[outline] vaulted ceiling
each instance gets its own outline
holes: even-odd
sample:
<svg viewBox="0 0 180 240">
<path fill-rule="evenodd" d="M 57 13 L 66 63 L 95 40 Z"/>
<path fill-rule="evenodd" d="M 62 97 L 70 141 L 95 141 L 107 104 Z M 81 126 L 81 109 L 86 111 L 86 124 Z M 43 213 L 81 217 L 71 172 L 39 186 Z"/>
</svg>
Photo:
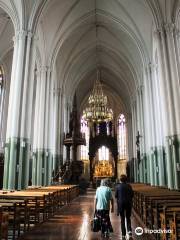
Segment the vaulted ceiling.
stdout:
<svg viewBox="0 0 180 240">
<path fill-rule="evenodd" d="M 83 108 L 93 85 L 96 75 L 97 68 L 99 68 L 101 73 L 101 79 L 105 92 L 108 94 L 111 105 L 118 112 L 123 111 L 129 114 L 131 100 L 134 98 L 135 92 L 139 85 L 143 84 L 145 67 L 152 60 L 152 46 L 153 30 L 161 26 L 163 22 L 175 21 L 175 19 L 178 15 L 178 10 L 179 0 L 74 0 L 34 0 L 10 1 L 0 0 L 0 6 L 6 3 L 8 8 L 16 9 L 16 13 L 11 16 L 14 24 L 19 21 L 19 25 L 30 30 L 32 26 L 38 37 L 37 44 L 38 55 L 42 65 L 50 66 L 56 73 L 58 81 L 56 83 L 57 87 L 63 88 L 69 100 L 71 100 L 75 90 L 78 96 L 79 106 Z M 0 57 L 12 46 L 12 37 L 14 33 L 12 21 L 7 16 L 4 11 L 0 10 L 0 42 Z"/>
<path fill-rule="evenodd" d="M 151 44 L 152 38 L 151 33 L 153 22 L 153 18 L 149 7 L 145 0 L 110 0 L 73 0 L 65 1 L 53 0 L 48 3 L 45 8 L 40 21 L 38 30 L 41 37 L 41 51 L 47 49 L 45 58 L 56 64 L 59 87 L 65 88 L 66 94 L 71 97 L 76 89 L 80 105 L 84 106 L 95 79 L 97 68 L 101 70 L 101 81 L 112 105 L 116 107 L 117 112 L 122 111 L 130 112 L 130 101 L 138 85 L 141 85 L 143 74 L 143 68 L 149 60 L 151 53 Z"/>
<path fill-rule="evenodd" d="M 3 59 L 8 53 L 12 48 L 13 47 L 13 43 L 14 29 L 13 24 L 9 16 L 5 11 L 0 8 L 0 61 L 1 63 Z"/>
</svg>

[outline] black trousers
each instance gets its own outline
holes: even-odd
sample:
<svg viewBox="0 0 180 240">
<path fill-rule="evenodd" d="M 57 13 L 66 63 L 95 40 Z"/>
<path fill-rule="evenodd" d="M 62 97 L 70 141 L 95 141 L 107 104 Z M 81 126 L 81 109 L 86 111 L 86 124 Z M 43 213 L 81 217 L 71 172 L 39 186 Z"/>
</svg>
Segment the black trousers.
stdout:
<svg viewBox="0 0 180 240">
<path fill-rule="evenodd" d="M 113 229 L 111 223 L 109 214 L 109 210 L 97 210 L 96 213 L 96 215 L 99 220 L 101 227 L 101 231 L 102 233 L 109 232 L 113 232 Z"/>
<path fill-rule="evenodd" d="M 121 221 L 121 227 L 122 235 L 125 236 L 126 234 L 125 220 L 126 220 L 127 228 L 127 232 L 132 232 L 131 223 L 131 217 L 132 205 L 130 204 L 126 204 L 128 203 L 119 205 L 119 210 Z"/>
</svg>

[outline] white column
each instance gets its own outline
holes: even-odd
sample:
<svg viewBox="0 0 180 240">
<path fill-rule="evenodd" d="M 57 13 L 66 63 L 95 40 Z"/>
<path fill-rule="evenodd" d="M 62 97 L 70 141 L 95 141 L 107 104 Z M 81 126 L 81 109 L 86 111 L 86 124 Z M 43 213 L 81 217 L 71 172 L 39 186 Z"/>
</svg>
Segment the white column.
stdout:
<svg viewBox="0 0 180 240">
<path fill-rule="evenodd" d="M 49 133 L 48 142 L 49 142 L 48 144 L 50 148 L 52 153 L 53 153 L 53 130 L 52 132 L 54 117 L 54 107 L 53 102 L 54 104 L 53 98 L 54 92 L 53 94 L 54 83 L 52 77 L 52 71 L 51 74 L 50 88 L 49 99 L 49 104 L 50 108 L 49 115 L 49 130 L 48 128 Z"/>
<path fill-rule="evenodd" d="M 47 67 L 45 66 L 44 65 L 41 69 L 41 82 L 40 93 L 40 98 L 39 115 L 39 128 L 38 133 L 39 131 L 38 138 L 38 147 L 39 149 L 43 149 L 44 148 L 45 126 L 45 111 L 46 93 L 47 75 Z"/>
<path fill-rule="evenodd" d="M 167 90 L 166 84 L 165 82 L 165 78 L 163 54 L 163 48 L 161 38 L 161 33 L 159 31 L 153 32 L 156 39 L 157 44 L 158 60 L 158 66 L 156 66 L 156 70 L 158 73 L 157 77 L 157 81 L 159 92 L 158 100 L 159 100 L 160 107 L 161 111 L 161 115 L 162 119 L 161 120 L 161 124 L 163 131 L 163 135 L 166 136 L 170 134 L 170 118 L 169 114 L 167 114 L 168 105 Z M 159 97 L 160 96 L 162 97 Z"/>
<path fill-rule="evenodd" d="M 41 73 L 38 69 L 38 71 L 36 71 L 36 94 L 35 109 L 34 126 L 34 131 L 33 144 L 33 148 L 35 151 L 38 147 L 38 135 L 40 126 L 39 125 L 39 120 L 40 104 L 40 97 L 41 81 Z"/>
<path fill-rule="evenodd" d="M 175 110 L 174 105 L 175 107 L 173 96 L 173 87 L 172 85 L 174 80 L 170 79 L 172 78 L 171 69 L 171 62 L 170 64 L 171 59 L 170 54 L 171 56 L 170 49 L 170 37 L 172 30 L 172 25 L 168 25 L 170 26 L 164 26 L 164 29 L 161 29 L 161 31 L 156 32 L 156 36 L 158 45 L 158 53 L 160 57 L 159 59 L 160 61 L 160 73 L 159 82 L 161 87 L 160 88 L 162 95 L 162 99 L 161 103 L 162 107 L 162 112 L 164 116 L 165 120 L 164 129 L 164 135 L 168 137 L 165 142 L 165 140 L 164 139 L 164 144 L 166 147 L 166 153 L 167 171 L 168 187 L 172 190 L 174 186 L 173 167 L 174 162 L 173 164 L 172 156 L 169 144 L 169 136 L 176 134 L 177 130 Z"/>
<path fill-rule="evenodd" d="M 172 85 L 170 77 L 170 76 L 169 57 L 167 47 L 167 40 L 163 30 L 159 32 L 160 36 L 160 48 L 162 60 L 162 66 L 161 64 L 162 69 L 163 83 L 162 85 L 165 87 L 165 91 L 167 102 L 166 109 L 168 110 L 167 113 L 168 117 L 169 117 L 168 121 L 169 125 L 169 130 L 167 135 L 170 135 L 175 133 L 176 131 L 176 120 L 174 116 L 174 112 L 173 107 L 174 106 L 172 94 Z"/>
<path fill-rule="evenodd" d="M 145 85 L 144 89 L 145 93 L 144 94 L 145 98 L 144 107 L 145 123 L 146 135 L 145 134 L 146 148 L 146 152 L 149 153 L 151 146 L 152 137 L 151 120 L 151 116 L 150 99 L 150 91 L 149 87 L 150 77 L 150 72 L 149 65 L 148 65 L 145 70 L 144 85 Z"/>
<path fill-rule="evenodd" d="M 60 150 L 60 146 L 58 146 L 58 144 L 60 136 L 60 130 L 59 121 L 61 112 L 60 111 L 60 97 L 61 89 L 59 88 L 53 90 L 54 104 L 54 117 L 53 138 L 54 139 L 53 142 L 54 142 L 53 146 L 54 150 L 53 148 L 54 158 L 55 156 L 53 163 L 53 170 L 56 170 L 57 161 L 57 157 L 60 153 L 59 148 Z"/>
<path fill-rule="evenodd" d="M 132 131 L 133 141 L 132 139 L 133 145 L 133 149 L 134 165 L 134 179 L 136 183 L 138 181 L 137 172 L 138 171 L 136 163 L 137 163 L 136 154 L 137 154 L 136 151 L 136 143 L 137 127 L 136 111 L 135 107 L 136 105 L 136 103 L 134 100 L 132 103 L 132 108 L 131 106 L 132 110 Z"/>
<path fill-rule="evenodd" d="M 155 140 L 154 129 L 155 131 L 154 118 L 153 102 L 152 87 L 152 66 L 150 63 L 147 67 L 146 71 L 147 77 L 146 86 L 147 92 L 146 90 L 147 96 L 147 107 L 149 124 L 148 129 L 149 127 L 149 152 L 150 156 L 149 161 L 150 161 L 149 166 L 150 167 L 149 172 L 151 186 L 155 184 L 154 173 L 154 167 L 155 169 L 154 163 L 153 152 L 152 147 L 155 146 Z"/>
<path fill-rule="evenodd" d="M 133 136 L 132 121 L 132 114 L 130 117 L 130 113 L 127 117 L 127 126 L 126 124 L 127 128 L 126 130 L 127 132 L 127 150 L 128 158 L 130 161 L 133 157 Z"/>
<path fill-rule="evenodd" d="M 31 121 L 33 98 L 34 83 L 35 75 L 34 68 L 35 70 L 35 61 L 36 39 L 34 36 L 33 39 L 31 33 L 28 33 L 27 42 L 27 51 L 26 55 L 28 59 L 27 58 L 24 76 L 23 98 L 22 108 L 21 121 L 21 137 L 24 137 L 29 139 L 31 135 Z"/>
<path fill-rule="evenodd" d="M 49 149 L 49 142 L 50 138 L 49 134 L 50 120 L 50 113 L 51 109 L 50 102 L 50 94 L 51 78 L 51 72 L 50 68 L 47 68 L 47 77 L 46 84 L 45 101 L 45 126 L 44 130 L 45 134 L 44 139 L 44 146 L 46 150 Z"/>
<path fill-rule="evenodd" d="M 174 33 L 174 37 L 175 51 L 177 64 L 178 76 L 178 83 L 180 86 L 180 30 L 176 27 L 175 26 Z"/>
<path fill-rule="evenodd" d="M 14 50 L 13 62 L 12 73 L 10 90 L 9 103 L 7 133 L 7 138 L 11 137 L 15 137 L 19 136 L 19 129 L 20 111 L 21 105 L 20 107 L 23 82 L 23 73 L 25 64 L 24 63 L 25 52 L 25 48 L 27 32 L 25 31 L 20 31 L 22 32 L 18 32 L 14 40 L 15 41 Z"/>
<path fill-rule="evenodd" d="M 64 145 L 63 147 L 63 134 L 66 133 L 67 127 L 66 118 L 67 120 L 66 102 L 66 97 L 64 92 L 63 90 L 61 97 L 61 122 L 60 127 L 61 125 L 61 137 L 60 141 L 61 151 L 62 151 L 61 153 L 63 156 L 63 162 L 67 161 L 66 160 L 66 150 Z"/>
<path fill-rule="evenodd" d="M 174 134 L 180 133 L 180 109 L 179 105 L 180 101 L 179 81 L 178 70 L 177 60 L 176 58 L 174 32 L 175 30 L 174 25 L 173 23 L 169 23 L 165 25 L 165 29 L 167 42 L 167 47 L 169 63 L 169 82 L 170 82 L 172 87 L 172 91 L 173 105 L 171 106 L 173 109 L 173 116 L 175 119 L 176 127 L 176 131 Z"/>
<path fill-rule="evenodd" d="M 11 81 L 10 87 L 9 100 L 8 112 L 7 125 L 6 139 L 8 139 L 11 135 L 11 116 L 13 105 L 14 85 L 15 87 L 15 74 L 17 63 L 18 48 L 19 44 L 17 35 L 13 38 L 14 46 L 13 59 L 12 64 Z"/>
</svg>

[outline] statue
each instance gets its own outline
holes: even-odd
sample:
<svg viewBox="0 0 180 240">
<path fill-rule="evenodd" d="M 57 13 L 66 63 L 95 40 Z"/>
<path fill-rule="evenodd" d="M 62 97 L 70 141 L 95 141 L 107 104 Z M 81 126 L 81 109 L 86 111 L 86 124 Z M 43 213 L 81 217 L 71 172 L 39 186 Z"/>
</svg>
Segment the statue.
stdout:
<svg viewBox="0 0 180 240">
<path fill-rule="evenodd" d="M 140 155 L 140 139 L 141 135 L 139 134 L 139 130 L 138 133 L 136 137 L 136 141 L 137 151 L 137 158 L 139 164 L 141 160 Z"/>
</svg>

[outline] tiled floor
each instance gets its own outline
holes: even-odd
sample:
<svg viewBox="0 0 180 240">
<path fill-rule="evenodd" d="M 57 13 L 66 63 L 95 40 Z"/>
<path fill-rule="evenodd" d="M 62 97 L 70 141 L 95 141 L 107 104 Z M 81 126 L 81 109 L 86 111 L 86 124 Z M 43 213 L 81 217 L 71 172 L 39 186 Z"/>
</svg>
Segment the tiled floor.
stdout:
<svg viewBox="0 0 180 240">
<path fill-rule="evenodd" d="M 88 191 L 87 195 L 83 195 L 74 200 L 71 204 L 62 208 L 59 213 L 54 216 L 54 217 L 43 223 L 38 226 L 34 227 L 31 231 L 27 233 L 19 239 L 24 240 L 101 240 L 100 233 L 92 233 L 90 229 L 90 222 L 93 216 L 93 207 L 94 197 L 95 191 Z M 110 239 L 115 240 L 121 240 L 120 225 L 120 220 L 118 216 L 116 216 L 116 212 L 111 214 L 111 219 L 114 231 Z M 146 235 L 144 234 L 140 236 L 135 236 L 134 229 L 138 226 L 137 222 L 132 215 L 133 239 L 136 240 L 151 240 L 150 235 Z"/>
</svg>

